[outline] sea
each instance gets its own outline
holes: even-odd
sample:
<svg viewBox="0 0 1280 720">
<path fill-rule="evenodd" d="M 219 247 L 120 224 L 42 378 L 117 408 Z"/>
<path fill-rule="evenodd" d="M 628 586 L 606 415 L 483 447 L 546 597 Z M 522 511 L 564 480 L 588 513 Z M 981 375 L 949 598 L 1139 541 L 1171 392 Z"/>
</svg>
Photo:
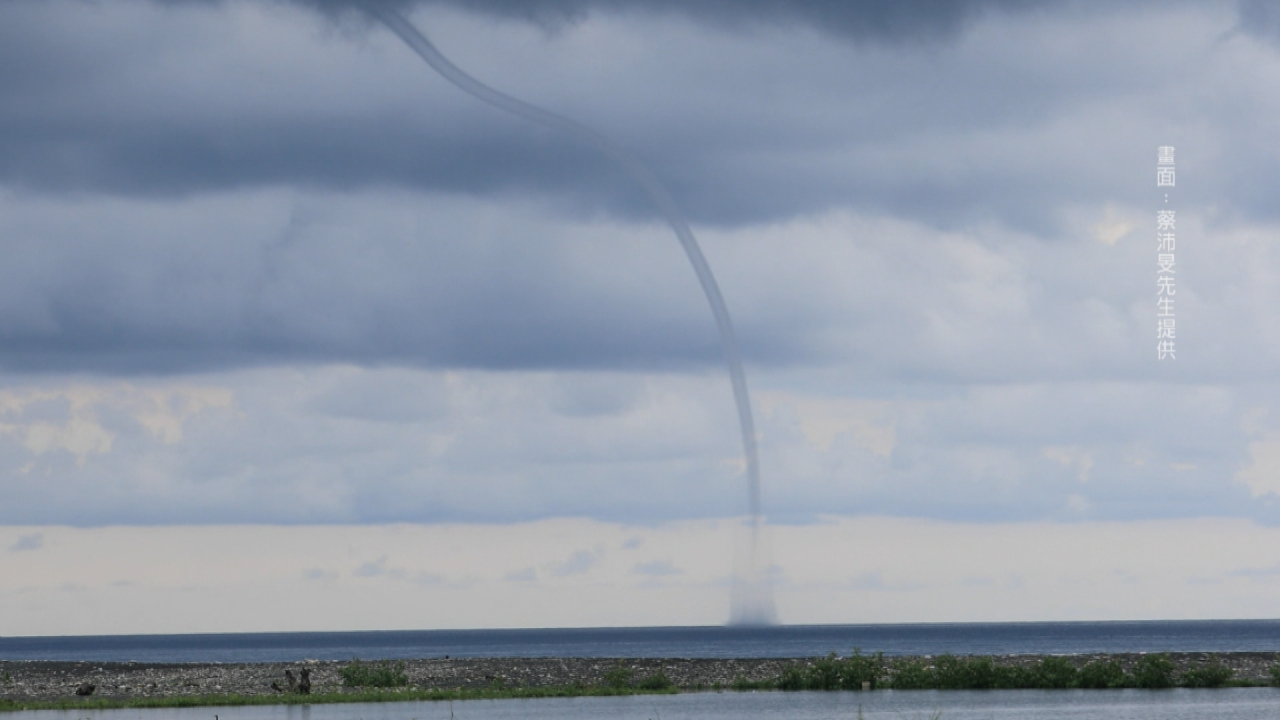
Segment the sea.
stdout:
<svg viewBox="0 0 1280 720">
<path fill-rule="evenodd" d="M 1105 622 L 945 623 L 818 625 L 589 628 L 446 630 L 17 637 L 0 637 L 0 660 L 42 660 L 167 663 L 188 662 L 277 662 L 281 661 L 466 657 L 773 658 L 797 658 L 861 652 L 891 655 L 1054 654 L 1141 652 L 1207 652 L 1280 651 L 1280 619 Z"/>
<path fill-rule="evenodd" d="M 578 628 L 296 633 L 258 633 L 0 638 L 0 660 L 130 661 L 145 662 L 235 662 L 452 657 L 627 657 L 716 658 L 811 657 L 859 650 L 890 655 L 1053 654 L 1176 651 L 1198 652 L 1280 651 L 1280 620 L 1215 620 L 1207 621 L 960 623 L 739 627 Z M 598 697 L 285 706 L 214 707 L 109 710 L 25 711 L 0 714 L 0 720 L 335 720 L 729 720 L 1273 720 L 1280 717 L 1280 687 L 1152 690 L 1046 690 L 814 692 L 711 692 L 658 696 Z"/>
</svg>

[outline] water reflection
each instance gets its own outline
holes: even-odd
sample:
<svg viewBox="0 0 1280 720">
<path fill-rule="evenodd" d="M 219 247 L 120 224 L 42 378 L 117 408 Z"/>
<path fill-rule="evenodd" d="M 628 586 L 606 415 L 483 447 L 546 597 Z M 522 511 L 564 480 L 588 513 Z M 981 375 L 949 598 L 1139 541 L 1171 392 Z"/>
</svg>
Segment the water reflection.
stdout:
<svg viewBox="0 0 1280 720">
<path fill-rule="evenodd" d="M 213 720 L 330 720 L 665 720 L 853 720 L 860 715 L 867 720 L 929 720 L 940 713 L 941 720 L 1221 720 L 1273 720 L 1280 716 L 1280 690 L 1269 688 L 1230 688 L 1226 689 L 1120 690 L 895 691 L 811 693 L 693 693 L 670 696 L 601 697 L 325 705 L 187 708 L 93 711 L 31 711 L 6 714 L 2 720 Z"/>
</svg>

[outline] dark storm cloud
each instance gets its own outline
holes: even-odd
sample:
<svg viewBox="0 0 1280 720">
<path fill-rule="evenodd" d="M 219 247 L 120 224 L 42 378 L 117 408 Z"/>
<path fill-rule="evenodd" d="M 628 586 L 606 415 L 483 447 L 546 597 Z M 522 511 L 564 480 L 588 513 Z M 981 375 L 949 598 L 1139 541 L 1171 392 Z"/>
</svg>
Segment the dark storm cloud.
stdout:
<svg viewBox="0 0 1280 720">
<path fill-rule="evenodd" d="M 1239 0 L 1240 27 L 1243 31 L 1280 41 L 1280 7 L 1268 0 Z"/>
<path fill-rule="evenodd" d="M 246 186 L 295 185 L 331 189 L 348 189 L 382 185 L 395 185 L 487 195 L 513 189 L 530 192 L 539 187 L 543 193 L 585 190 L 581 181 L 584 176 L 606 177 L 606 183 L 596 185 L 594 206 L 624 190 L 606 191 L 611 168 L 589 152 L 515 128 L 482 136 L 424 134 L 420 128 L 372 117 L 354 133 L 348 124 L 325 117 L 283 125 L 247 120 L 233 128 L 211 124 L 203 127 L 157 126 L 111 128 L 87 122 L 35 122 L 24 127 L 10 127 L 0 140 L 0 181 L 13 187 L 40 192 L 109 192 L 115 194 L 166 196 Z"/>
<path fill-rule="evenodd" d="M 655 74 L 650 59 L 612 79 L 611 88 L 585 87 L 552 107 L 615 138 L 653 167 L 695 222 L 730 225 L 775 221 L 841 206 L 890 213 L 950 226 L 993 219 L 1049 235 L 1060 229 L 1044 197 L 1083 202 L 1145 199 L 1133 176 L 1145 170 L 1148 148 L 1133 137 L 1151 135 L 1150 119 L 1131 114 L 1117 123 L 1090 116 L 1089 110 L 1162 96 L 1155 68 L 1112 47 L 1095 61 L 1048 48 L 1050 63 L 1028 54 L 1015 33 L 994 38 L 1017 52 L 1002 63 L 996 54 L 952 55 L 959 35 L 978 18 L 1034 19 L 1038 13 L 1059 13 L 1067 21 L 1114 12 L 1131 5 L 1018 0 L 889 3 L 540 0 L 533 2 L 442 3 L 468 12 L 567 23 L 595 14 L 688 15 L 723 38 L 752 23 L 741 38 L 803 26 L 829 32 L 811 61 L 768 62 L 767 44 L 687 47 L 666 54 L 684 64 L 678 73 Z M 643 195 L 594 151 L 497 113 L 450 89 L 393 41 L 382 54 L 370 54 L 367 43 L 388 41 L 387 33 L 350 10 L 354 2 L 303 2 L 355 20 L 356 29 L 318 43 L 303 33 L 276 43 L 309 59 L 338 58 L 358 68 L 329 82 L 303 66 L 275 69 L 279 59 L 218 23 L 222 2 L 159 3 L 174 12 L 131 11 L 148 32 L 109 24 L 104 33 L 83 29 L 84 5 L 13 3 L 0 10 L 0 181 L 9 187 L 50 193 L 83 192 L 160 196 L 269 185 L 340 189 L 395 186 L 450 192 L 550 196 L 583 212 L 604 211 L 630 219 L 655 217 Z M 1224 175 L 1218 184 L 1253 214 L 1274 212 L 1259 192 L 1275 175 L 1266 157 L 1253 173 Z M 555 77 L 487 78 L 502 89 L 544 104 Z M 1031 178 L 1037 144 L 1066 140 L 1073 152 L 1054 161 L 1054 172 Z M 885 40 L 878 50 L 840 53 L 839 46 L 863 48 L 866 37 Z M 1257 166 L 1256 146 L 1238 150 L 1229 144 L 1227 151 Z M 1096 33 L 1094 26 L 1064 23 L 1064 34 Z M 1097 173 L 1097 163 L 1109 163 L 1117 172 Z M 236 56 L 263 57 L 258 68 Z M 788 38 L 797 51 L 805 52 L 803 39 Z M 277 9 L 295 6 L 284 1 L 263 3 Z"/>
<path fill-rule="evenodd" d="M 644 239 L 654 254 L 601 256 L 598 267 L 580 268 L 571 260 L 589 246 L 612 247 L 629 228 L 612 218 L 654 218 L 636 187 L 588 149 L 480 105 L 445 84 L 386 32 L 341 13 L 333 23 L 288 2 L 154 3 L 11 2 L 0 4 L 0 182 L 5 262 L 0 268 L 0 364 L 10 369 L 142 372 L 307 360 L 483 367 L 710 367 L 719 361 L 711 321 L 674 243 L 665 232 Z M 999 3 L 933 4 L 692 4 L 688 23 L 674 3 L 432 6 L 419 12 L 445 48 L 492 83 L 600 129 L 647 161 L 704 228 L 786 223 L 834 210 L 887 215 L 925 226 L 1018 228 L 1039 240 L 1064 240 L 1059 224 L 1078 207 L 1144 204 L 1154 139 L 1222 141 L 1224 165 L 1184 166 L 1227 211 L 1259 212 L 1220 191 L 1251 152 L 1253 204 L 1265 209 L 1274 131 L 1257 111 L 1258 84 L 1218 82 L 1198 31 L 1208 21 L 1182 6 Z M 855 357 L 920 376 L 1015 372 L 990 357 L 1019 357 L 1019 371 L 1034 375 L 1046 365 L 1091 367 L 1078 356 L 1068 362 L 984 327 L 994 307 L 1029 305 L 1029 317 L 1092 317 L 1027 300 L 1060 272 L 1049 262 L 1022 276 L 1030 250 L 987 255 L 979 239 L 955 258 L 976 263 L 964 272 L 933 264 L 935 239 L 872 238 L 837 225 L 833 232 L 864 249 L 879 244 L 895 274 L 861 276 L 864 258 L 832 263 L 833 245 L 785 287 L 776 278 L 796 261 L 795 241 L 780 241 L 751 255 L 710 248 L 749 358 L 755 363 L 826 362 Z M 954 309 L 953 277 L 990 289 L 983 262 L 1010 268 L 1009 294 L 962 317 L 938 319 L 917 298 Z M 1066 281 L 1060 302 L 1087 302 L 1116 329 L 1131 321 L 1129 285 L 1110 296 L 1092 268 Z M 558 34 L 515 23 L 476 22 L 475 11 L 573 20 L 599 14 Z M 590 243 L 560 246 L 556 235 L 603 218 Z M 1160 126 L 1153 117 L 1171 95 L 1188 123 Z M 487 214 L 522 202 L 544 209 L 482 225 Z M 834 292 L 856 278 L 877 293 L 849 298 Z M 839 267 L 842 273 L 815 284 L 813 273 Z M 878 32 L 888 43 L 863 43 L 856 35 Z M 932 349 L 919 344 L 933 331 L 945 340 Z"/>
<path fill-rule="evenodd" d="M 83 201 L 61 229 L 41 225 L 45 210 L 8 204 L 1 229 L 10 261 L 0 271 L 0 367 L 25 371 L 63 371 L 91 368 L 112 373 L 134 374 L 276 363 L 334 361 L 496 368 L 684 367 L 718 363 L 720 353 L 712 322 L 676 244 L 658 230 L 635 237 L 547 223 L 539 213 L 507 212 L 496 227 L 486 206 L 452 199 L 333 197 L 314 199 L 281 193 L 181 201 Z M 749 341 L 758 358 L 780 360 L 806 349 L 805 328 L 770 322 L 768 348 Z M 602 264 L 578 260 L 599 255 Z"/>
<path fill-rule="evenodd" d="M 574 23 L 594 11 L 635 11 L 682 14 L 706 23 L 740 25 L 791 23 L 808 25 L 818 29 L 862 39 L 897 40 L 943 38 L 959 30 L 967 20 L 991 10 L 1018 10 L 1061 3 L 1062 0 L 764 0 L 397 0 L 393 3 L 403 9 L 411 9 L 414 5 L 445 4 L 468 10 L 555 26 Z M 329 11 L 345 11 L 360 4 L 360 0 L 297 0 L 303 4 Z"/>
<path fill-rule="evenodd" d="M 43 13 L 33 5 L 15 4 L 0 29 L 0 67 L 10 69 L 0 82 L 0 180 L 12 187 L 51 192 L 80 191 L 159 195 L 277 184 L 345 188 L 387 184 L 483 194 L 506 190 L 558 195 L 586 208 L 602 208 L 627 217 L 653 217 L 641 194 L 589 150 L 499 116 L 449 92 L 432 94 L 433 101 L 391 104 L 384 95 L 357 109 L 338 99 L 291 109 L 289 99 L 297 78 L 282 73 L 272 94 L 250 98 L 218 74 L 226 60 L 215 46 L 195 41 L 188 74 L 177 71 L 155 78 L 140 67 L 169 62 L 164 41 L 141 42 L 135 54 L 100 46 L 59 28 L 59 16 L 84 10 L 69 4 Z M 976 185 L 970 179 L 909 177 L 885 182 L 885 165 L 908 159 L 883 156 L 880 145 L 902 145 L 906 135 L 936 135 L 940 129 L 1027 124 L 1074 98 L 1053 87 L 976 83 L 908 61 L 903 71 L 884 61 L 873 74 L 853 68 L 818 68 L 822 75 L 778 80 L 810 86 L 809 93 L 774 89 L 776 108 L 760 106 L 747 77 L 729 61 L 721 72 L 728 87 L 739 89 L 719 108 L 698 108 L 693 118 L 681 104 L 712 89 L 643 87 L 645 76 L 622 77 L 616 92 L 651 96 L 650 127 L 622 131 L 608 111 L 566 108 L 636 151 L 665 179 L 695 221 L 732 224 L 781 218 L 852 202 L 881 210 L 931 214 L 937 219 L 984 213 L 983 207 L 1016 214 L 1033 205 L 1016 197 L 1023 178 L 997 171 Z M 870 3 L 692 2 L 571 1 L 523 3 L 457 3 L 458 8 L 507 16 L 572 20 L 594 11 L 682 12 L 714 25 L 796 24 L 891 40 L 952 38 L 967 20 L 989 12 L 1061 5 L 1018 1 Z M 199 38 L 199 23 L 149 17 L 175 38 Z M 831 97 L 856 97 L 862 107 L 833 107 L 814 92 L 825 80 Z M 404 81 L 410 95 L 437 82 L 424 67 Z M 219 7 L 218 3 L 179 3 L 178 9 Z M 321 2 L 326 9 L 351 7 L 350 2 Z M 202 108 L 200 113 L 183 111 L 185 102 Z M 856 128 L 858 143 L 850 147 L 848 133 Z M 835 113 L 825 124 L 808 118 Z M 840 170 L 823 166 L 843 158 Z"/>
</svg>

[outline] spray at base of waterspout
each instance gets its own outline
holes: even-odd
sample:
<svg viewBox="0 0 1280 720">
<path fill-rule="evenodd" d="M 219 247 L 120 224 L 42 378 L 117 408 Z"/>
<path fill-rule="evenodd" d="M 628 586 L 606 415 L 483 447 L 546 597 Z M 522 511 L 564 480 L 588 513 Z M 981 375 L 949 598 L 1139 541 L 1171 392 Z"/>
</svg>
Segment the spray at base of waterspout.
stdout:
<svg viewBox="0 0 1280 720">
<path fill-rule="evenodd" d="M 778 621 L 772 585 L 764 570 L 767 565 L 763 519 L 757 514 L 738 527 L 735 539 L 735 552 L 734 573 L 731 590 L 730 626 L 755 627 L 776 625 Z"/>
</svg>

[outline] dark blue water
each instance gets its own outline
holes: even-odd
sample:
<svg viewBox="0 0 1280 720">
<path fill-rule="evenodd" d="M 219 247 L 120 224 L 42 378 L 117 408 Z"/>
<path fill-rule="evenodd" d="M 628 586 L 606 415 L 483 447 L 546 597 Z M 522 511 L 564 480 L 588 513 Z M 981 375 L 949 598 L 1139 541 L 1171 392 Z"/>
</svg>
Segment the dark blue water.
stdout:
<svg viewBox="0 0 1280 720">
<path fill-rule="evenodd" d="M 684 657 L 688 658 L 813 657 L 835 651 L 845 655 L 855 648 L 888 654 L 1062 654 L 1095 652 L 1230 651 L 1280 651 L 1280 619 L 1200 621 L 1082 622 L 786 626 L 760 628 L 698 627 L 526 629 L 98 636 L 32 637 L 0 637 L 0 659 L 166 662 L 247 662 L 292 661 L 308 658 L 323 660 L 452 657 Z"/>
</svg>

